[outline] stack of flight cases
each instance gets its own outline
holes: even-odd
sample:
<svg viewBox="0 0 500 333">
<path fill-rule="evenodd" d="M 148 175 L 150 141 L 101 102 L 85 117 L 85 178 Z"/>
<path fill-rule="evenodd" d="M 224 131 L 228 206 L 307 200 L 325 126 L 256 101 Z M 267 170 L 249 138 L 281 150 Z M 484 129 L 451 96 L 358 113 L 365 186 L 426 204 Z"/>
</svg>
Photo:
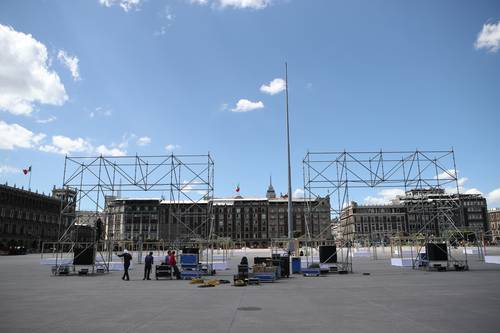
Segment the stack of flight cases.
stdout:
<svg viewBox="0 0 500 333">
<path fill-rule="evenodd" d="M 203 274 L 201 267 L 199 263 L 199 248 L 183 248 L 180 257 L 180 263 L 182 271 L 181 272 L 181 278 L 186 280 L 190 280 L 194 278 L 200 278 Z"/>
<path fill-rule="evenodd" d="M 273 254 L 272 257 L 254 257 L 254 262 L 253 277 L 258 278 L 262 282 L 273 282 L 278 279 L 282 278 L 289 277 L 290 271 L 290 264 L 288 256 L 282 256 L 279 254 Z"/>
<path fill-rule="evenodd" d="M 164 278 L 172 280 L 173 278 L 173 271 L 172 266 L 165 264 L 155 265 L 155 276 L 156 280 L 159 280 L 159 278 Z"/>
</svg>

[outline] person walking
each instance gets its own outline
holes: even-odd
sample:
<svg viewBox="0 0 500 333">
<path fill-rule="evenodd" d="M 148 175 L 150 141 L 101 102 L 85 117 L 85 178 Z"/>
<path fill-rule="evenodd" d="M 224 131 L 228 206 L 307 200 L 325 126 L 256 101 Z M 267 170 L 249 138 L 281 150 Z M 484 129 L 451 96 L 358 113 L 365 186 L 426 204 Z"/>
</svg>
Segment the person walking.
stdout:
<svg viewBox="0 0 500 333">
<path fill-rule="evenodd" d="M 130 263 L 132 259 L 132 255 L 128 253 L 128 250 L 126 249 L 125 248 L 122 254 L 117 254 L 118 257 L 123 257 L 124 273 L 122 277 L 122 280 L 126 280 L 125 279 L 128 281 L 130 280 L 128 270 L 130 266 Z"/>
<path fill-rule="evenodd" d="M 153 252 L 149 252 L 149 254 L 145 257 L 144 276 L 143 280 L 151 280 L 150 277 L 151 269 L 154 262 Z"/>
<path fill-rule="evenodd" d="M 169 265 L 171 253 L 171 250 L 168 250 L 167 253 L 167 255 L 165 259 L 165 265 Z"/>
<path fill-rule="evenodd" d="M 182 279 L 181 278 L 180 272 L 176 264 L 176 260 L 175 251 L 172 251 L 170 256 L 168 264 L 174 269 L 174 273 L 177 279 L 178 280 Z"/>
</svg>

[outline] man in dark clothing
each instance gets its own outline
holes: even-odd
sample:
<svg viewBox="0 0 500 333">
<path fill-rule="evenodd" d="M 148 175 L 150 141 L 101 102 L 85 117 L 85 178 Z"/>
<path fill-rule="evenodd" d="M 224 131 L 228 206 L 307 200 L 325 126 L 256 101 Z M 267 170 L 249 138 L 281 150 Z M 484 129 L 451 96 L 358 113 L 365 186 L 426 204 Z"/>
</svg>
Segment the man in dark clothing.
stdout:
<svg viewBox="0 0 500 333">
<path fill-rule="evenodd" d="M 150 280 L 150 275 L 152 266 L 154 261 L 153 252 L 149 252 L 149 256 L 148 254 L 145 258 L 144 275 L 143 281 L 144 280 Z"/>
<path fill-rule="evenodd" d="M 119 255 L 117 254 L 118 257 L 123 257 L 124 269 L 124 273 L 122 279 L 124 281 L 126 277 L 127 282 L 128 281 L 130 280 L 128 270 L 130 266 L 130 263 L 132 259 L 132 257 L 125 248 L 123 254 Z"/>
</svg>

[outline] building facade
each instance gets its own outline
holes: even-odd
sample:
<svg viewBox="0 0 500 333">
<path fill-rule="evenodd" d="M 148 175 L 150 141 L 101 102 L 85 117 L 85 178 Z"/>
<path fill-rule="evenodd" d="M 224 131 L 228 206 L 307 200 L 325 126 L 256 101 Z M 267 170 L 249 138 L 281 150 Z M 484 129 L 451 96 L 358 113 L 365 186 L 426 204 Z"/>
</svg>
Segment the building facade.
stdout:
<svg viewBox="0 0 500 333">
<path fill-rule="evenodd" d="M 488 220 L 489 226 L 491 233 L 491 240 L 495 243 L 499 243 L 500 241 L 500 208 L 495 208 L 497 209 L 492 209 L 488 211 Z"/>
<path fill-rule="evenodd" d="M 265 197 L 250 197 L 216 198 L 209 201 L 203 200 L 196 202 L 172 202 L 167 200 L 153 199 L 131 199 L 113 198 L 107 201 L 107 206 L 105 216 L 107 236 L 117 240 L 154 240 L 179 241 L 197 238 L 205 238 L 209 235 L 219 237 L 230 238 L 237 243 L 255 246 L 268 246 L 272 238 L 286 238 L 288 234 L 288 225 L 287 200 L 286 196 L 277 197 L 271 184 Z M 293 228 L 295 237 L 307 235 L 314 237 L 320 236 L 325 237 L 331 236 L 330 228 L 330 207 L 329 200 L 321 199 L 310 200 L 300 199 L 293 199 Z M 311 213 L 308 209 L 313 204 L 315 208 Z"/>
<path fill-rule="evenodd" d="M 34 250 L 38 250 L 43 242 L 54 241 L 58 240 L 60 211 L 62 206 L 67 204 L 67 200 L 77 193 L 70 190 L 63 190 L 56 189 L 58 195 L 64 196 L 46 195 L 6 185 L 0 185 L 0 247 L 5 249 L 12 246 L 22 246 L 28 249 Z M 69 217 L 63 217 L 61 223 L 61 229 L 67 228 L 71 220 Z"/>
<path fill-rule="evenodd" d="M 419 233 L 440 236 L 446 230 L 450 229 L 451 224 L 449 218 L 457 228 L 470 230 L 475 232 L 486 233 L 489 229 L 487 218 L 487 212 L 486 199 L 478 194 L 450 194 L 440 189 L 424 190 L 409 190 L 403 196 L 399 196 L 388 205 L 358 205 L 355 201 L 343 210 L 341 218 L 341 228 L 345 234 L 351 234 L 351 239 L 361 242 L 388 242 L 391 237 L 398 235 L 407 236 Z M 450 209 L 446 207 L 462 207 L 457 209 Z M 446 210 L 449 214 L 442 214 Z"/>
</svg>

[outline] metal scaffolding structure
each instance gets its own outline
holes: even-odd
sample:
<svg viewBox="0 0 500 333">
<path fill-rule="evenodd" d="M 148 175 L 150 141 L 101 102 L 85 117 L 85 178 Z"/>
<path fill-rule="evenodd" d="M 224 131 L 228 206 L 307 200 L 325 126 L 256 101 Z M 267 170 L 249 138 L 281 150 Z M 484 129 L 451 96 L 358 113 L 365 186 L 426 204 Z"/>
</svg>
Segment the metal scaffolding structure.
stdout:
<svg viewBox="0 0 500 333">
<path fill-rule="evenodd" d="M 459 188 L 454 151 L 450 150 L 434 151 L 417 150 L 413 151 L 402 151 L 320 152 L 308 152 L 303 160 L 303 172 L 305 197 L 309 199 L 317 197 L 328 197 L 331 201 L 331 209 L 332 225 L 337 233 L 338 260 L 342 268 L 352 272 L 352 256 L 356 230 L 348 209 L 353 192 L 379 188 L 397 188 L 405 191 L 418 190 L 423 191 L 441 189 L 451 194 L 438 196 L 432 200 L 423 195 L 415 195 L 412 199 L 412 204 L 409 212 L 422 220 L 422 226 L 418 233 L 426 233 L 432 224 L 438 224 L 443 232 L 451 230 L 461 233 L 460 229 L 454 224 L 458 220 L 462 225 L 463 217 L 459 193 Z M 308 209 L 311 214 L 317 207 L 311 204 Z"/>
<path fill-rule="evenodd" d="M 103 221 L 110 221 L 118 213 L 123 220 L 126 216 L 125 212 L 115 212 L 109 208 L 108 203 L 118 198 L 134 198 L 146 199 L 145 195 L 159 199 L 168 204 L 169 208 L 164 221 L 166 225 L 166 239 L 161 239 L 161 250 L 167 247 L 178 249 L 190 239 L 211 239 L 213 232 L 212 206 L 214 191 L 214 162 L 210 153 L 203 155 L 194 155 L 120 156 L 74 157 L 66 156 L 65 161 L 62 189 L 77 194 L 62 203 L 59 220 L 59 239 L 52 249 L 55 256 L 56 269 L 73 254 L 75 247 L 94 248 L 96 258 L 92 268 L 109 271 L 109 263 L 112 259 L 112 251 L 130 240 L 108 231 L 107 225 L 103 225 L 101 229 L 96 231 L 84 242 L 80 241 L 75 232 L 78 221 L 78 212 L 83 211 L 92 212 Z M 140 246 L 140 252 L 148 242 L 141 236 L 132 247 Z M 178 238 L 181 233 L 184 237 Z M 175 238 L 169 236 L 176 234 Z"/>
</svg>

